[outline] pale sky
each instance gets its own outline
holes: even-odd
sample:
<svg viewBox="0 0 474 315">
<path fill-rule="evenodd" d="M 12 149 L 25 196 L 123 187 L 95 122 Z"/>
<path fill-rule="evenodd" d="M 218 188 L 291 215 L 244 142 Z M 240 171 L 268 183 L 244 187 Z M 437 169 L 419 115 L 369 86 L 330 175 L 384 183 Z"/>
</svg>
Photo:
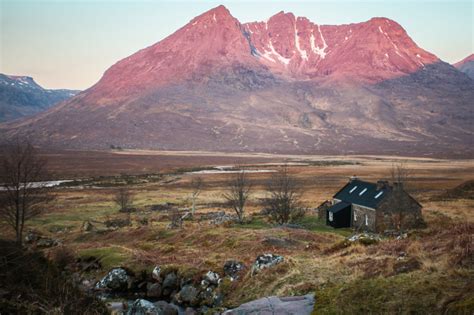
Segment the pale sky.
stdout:
<svg viewBox="0 0 474 315">
<path fill-rule="evenodd" d="M 156 43 L 187 23 L 194 17 L 223 3 L 241 23 L 264 20 L 280 11 L 292 12 L 297 16 L 304 16 L 318 24 L 342 24 L 366 21 L 375 16 L 388 17 L 400 23 L 419 46 L 433 53 L 446 62 L 453 63 L 474 52 L 473 0 L 434 1 L 416 0 L 386 1 L 382 0 L 362 1 L 353 0 L 297 1 L 244 0 L 224 1 L 199 0 L 194 1 L 122 0 L 48 0 L 0 0 L 0 73 L 31 76 L 45 88 L 87 89 L 98 81 L 106 69 L 121 59 L 130 55 L 138 50 Z"/>
</svg>

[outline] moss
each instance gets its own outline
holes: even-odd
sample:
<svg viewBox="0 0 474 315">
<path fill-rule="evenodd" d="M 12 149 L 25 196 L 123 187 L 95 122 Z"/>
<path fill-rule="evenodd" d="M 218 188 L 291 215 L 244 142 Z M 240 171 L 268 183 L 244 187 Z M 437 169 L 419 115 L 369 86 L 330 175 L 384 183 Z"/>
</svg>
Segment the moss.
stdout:
<svg viewBox="0 0 474 315">
<path fill-rule="evenodd" d="M 421 272 L 417 272 L 385 278 L 380 277 L 364 280 L 359 279 L 346 284 L 330 285 L 316 291 L 316 301 L 313 314 L 433 314 L 444 313 L 450 310 L 453 314 L 461 310 L 460 314 L 472 312 L 474 310 L 473 305 L 474 294 L 472 290 L 472 280 L 474 276 L 474 271 L 453 272 L 448 275 L 439 273 L 425 274 Z"/>
<path fill-rule="evenodd" d="M 349 236 L 353 232 L 351 229 L 347 228 L 335 229 L 327 225 L 325 221 L 313 215 L 306 215 L 293 223 L 300 225 L 304 228 L 311 231 L 316 232 L 334 233 L 345 237 Z"/>
<path fill-rule="evenodd" d="M 112 247 L 93 248 L 81 250 L 78 252 L 79 257 L 91 257 L 91 256 L 99 258 L 103 268 L 106 270 L 108 270 L 114 267 L 119 267 L 124 265 L 126 261 L 130 258 L 130 255 L 121 248 L 112 246 Z"/>
</svg>

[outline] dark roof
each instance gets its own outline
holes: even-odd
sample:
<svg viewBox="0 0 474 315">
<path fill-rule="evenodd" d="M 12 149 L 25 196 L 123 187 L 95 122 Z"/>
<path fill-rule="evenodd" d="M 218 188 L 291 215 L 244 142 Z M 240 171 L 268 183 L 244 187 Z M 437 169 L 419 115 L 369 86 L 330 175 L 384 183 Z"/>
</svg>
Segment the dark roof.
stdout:
<svg viewBox="0 0 474 315">
<path fill-rule="evenodd" d="M 387 196 L 391 189 L 387 186 L 377 191 L 377 184 L 367 182 L 356 179 L 351 181 L 347 184 L 338 192 L 332 197 L 342 201 L 359 205 L 371 208 L 376 208 L 381 201 Z"/>
<path fill-rule="evenodd" d="M 328 209 L 329 212 L 336 213 L 344 209 L 349 206 L 350 206 L 350 204 L 343 201 L 342 201 L 332 206 Z"/>
</svg>

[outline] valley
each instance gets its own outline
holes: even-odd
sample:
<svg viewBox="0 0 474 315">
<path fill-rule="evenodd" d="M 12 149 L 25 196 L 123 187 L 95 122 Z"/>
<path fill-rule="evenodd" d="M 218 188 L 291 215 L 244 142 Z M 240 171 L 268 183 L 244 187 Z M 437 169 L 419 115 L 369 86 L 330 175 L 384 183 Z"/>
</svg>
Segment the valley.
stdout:
<svg viewBox="0 0 474 315">
<path fill-rule="evenodd" d="M 59 178 L 77 179 L 77 183 L 69 182 L 54 188 L 55 202 L 45 213 L 31 221 L 27 228 L 36 234 L 57 240 L 60 245 L 42 249 L 52 260 L 62 250 L 67 249 L 76 257 L 92 257 L 100 263 L 100 268 L 87 271 L 77 271 L 81 280 L 92 285 L 114 267 L 124 267 L 138 275 L 143 271 L 150 273 L 156 265 L 166 273 L 174 271 L 180 277 L 190 273 L 198 277 L 210 271 L 223 275 L 222 267 L 227 260 L 241 261 L 247 267 L 239 279 L 218 290 L 224 297 L 223 304 L 208 306 L 216 311 L 266 296 L 279 296 L 316 294 L 315 314 L 331 314 L 337 309 L 355 313 L 367 310 L 392 313 L 401 305 L 408 311 L 452 312 L 459 313 L 472 308 L 472 259 L 472 244 L 462 243 L 473 238 L 472 210 L 474 205 L 472 188 L 453 198 L 444 198 L 446 191 L 473 179 L 474 165 L 473 160 L 454 160 L 384 156 L 307 156 L 194 152 L 126 151 L 114 152 L 75 152 L 61 151 L 46 154 Z M 345 238 L 353 234 L 352 229 L 333 229 L 318 218 L 315 208 L 328 199 L 353 175 L 371 182 L 388 178 L 392 164 L 404 162 L 411 174 L 408 190 L 423 206 L 423 215 L 428 227 L 409 231 L 407 238 L 399 240 L 388 236 L 374 243 L 346 243 Z M 220 211 L 232 216 L 233 210 L 227 207 L 224 198 L 231 174 L 210 173 L 192 174 L 196 171 L 241 165 L 249 169 L 279 170 L 285 162 L 289 165 L 290 174 L 301 184 L 301 203 L 307 209 L 306 216 L 287 227 L 275 226 L 261 211 L 271 173 L 248 173 L 252 185 L 251 196 L 245 211 L 246 220 L 244 224 L 214 220 Z M 203 181 L 202 191 L 197 199 L 197 210 L 193 220 L 184 220 L 181 228 L 168 228 L 175 208 L 185 213 L 191 207 L 192 179 L 200 176 Z M 250 267 L 257 256 L 266 253 L 284 256 L 284 262 L 251 277 Z M 126 187 L 133 196 L 133 213 L 121 213 L 113 201 L 116 190 Z M 388 304 L 379 302 L 380 296 L 376 292 L 382 295 L 397 291 Z M 355 304 L 351 301 L 364 291 L 366 301 Z M 127 220 L 131 221 L 123 226 L 110 226 L 107 222 Z M 125 297 L 109 296 L 106 301 L 117 301 Z M 430 295 L 420 283 L 430 283 Z M 6 230 L 2 230 L 2 237 L 11 237 Z M 458 263 L 453 263 L 459 255 L 463 259 Z M 147 297 L 145 291 L 143 298 L 154 300 L 158 298 Z M 75 165 L 74 174 L 69 165 Z M 341 289 L 348 294 L 340 296 Z M 91 226 L 84 229 L 86 221 Z"/>
</svg>

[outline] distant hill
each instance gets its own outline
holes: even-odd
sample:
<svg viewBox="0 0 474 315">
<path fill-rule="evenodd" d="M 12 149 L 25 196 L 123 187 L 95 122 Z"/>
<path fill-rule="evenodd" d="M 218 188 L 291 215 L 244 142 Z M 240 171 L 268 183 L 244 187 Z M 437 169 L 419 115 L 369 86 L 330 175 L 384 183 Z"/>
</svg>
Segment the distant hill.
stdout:
<svg viewBox="0 0 474 315">
<path fill-rule="evenodd" d="M 26 76 L 15 76 L 0 74 L 0 122 L 13 120 L 25 116 L 29 116 L 45 110 L 57 103 L 68 99 L 76 95 L 80 91 L 63 89 L 53 90 L 45 89 L 36 83 L 33 78 Z"/>
<path fill-rule="evenodd" d="M 224 6 L 219 6 L 195 18 L 166 38 L 119 61 L 109 68 L 97 84 L 69 100 L 32 118 L 0 125 L 0 139 L 19 135 L 34 135 L 36 144 L 52 147 L 83 149 L 107 149 L 113 146 L 135 149 L 188 150 L 314 154 L 383 154 L 429 156 L 473 156 L 472 140 L 474 136 L 473 112 L 474 81 L 433 54 L 418 46 L 398 22 L 378 16 L 365 22 L 342 25 L 321 25 L 289 13 L 280 12 L 264 21 L 241 24 Z"/>
<path fill-rule="evenodd" d="M 454 66 L 459 70 L 467 74 L 470 78 L 474 80 L 474 54 L 469 55 L 469 56 L 458 62 L 453 65 Z"/>
</svg>

